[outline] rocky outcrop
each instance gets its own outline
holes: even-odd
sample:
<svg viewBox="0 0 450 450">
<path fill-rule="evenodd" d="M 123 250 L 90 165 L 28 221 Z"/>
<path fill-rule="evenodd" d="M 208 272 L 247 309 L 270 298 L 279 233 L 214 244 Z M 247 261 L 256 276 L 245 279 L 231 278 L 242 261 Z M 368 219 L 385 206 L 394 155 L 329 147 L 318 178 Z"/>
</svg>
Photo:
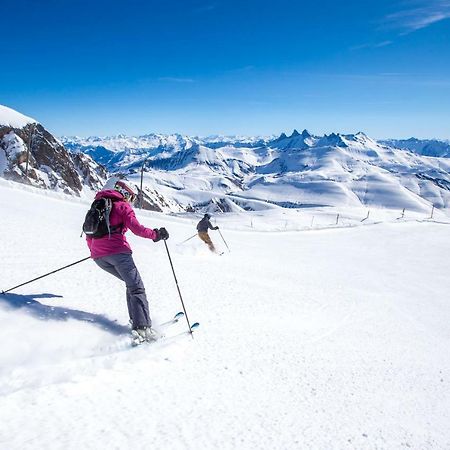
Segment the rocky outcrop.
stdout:
<svg viewBox="0 0 450 450">
<path fill-rule="evenodd" d="M 108 173 L 105 167 L 97 163 L 89 156 L 82 153 L 73 154 L 69 153 L 70 156 L 78 173 L 82 185 L 96 191 L 102 188 L 105 182 L 108 177 Z"/>
<path fill-rule="evenodd" d="M 38 122 L 30 122 L 19 128 L 5 122 L 0 124 L 0 175 L 7 179 L 33 185 L 40 188 L 56 190 L 69 194 L 79 196 L 84 188 L 97 189 L 103 185 L 107 176 L 106 170 L 87 155 L 79 154 L 72 154 L 66 150 L 64 146 Z"/>
</svg>

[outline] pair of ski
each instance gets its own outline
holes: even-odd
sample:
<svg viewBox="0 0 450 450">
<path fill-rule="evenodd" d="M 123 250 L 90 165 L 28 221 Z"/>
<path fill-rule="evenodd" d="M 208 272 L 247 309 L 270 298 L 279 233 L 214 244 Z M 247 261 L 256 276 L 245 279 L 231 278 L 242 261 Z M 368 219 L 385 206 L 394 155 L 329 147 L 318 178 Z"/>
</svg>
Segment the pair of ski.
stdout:
<svg viewBox="0 0 450 450">
<path fill-rule="evenodd" d="M 176 313 L 172 319 L 166 322 L 159 324 L 158 327 L 159 337 L 156 339 L 145 343 L 154 343 L 165 339 L 172 338 L 189 334 L 192 334 L 195 329 L 199 327 L 200 323 L 196 322 L 192 324 L 189 331 L 185 331 L 175 335 L 176 336 L 171 336 L 167 337 L 164 333 L 164 331 L 174 324 L 178 323 L 181 318 L 185 316 L 184 312 L 180 311 L 181 312 Z M 132 337 L 132 347 L 137 346 L 144 343 Z"/>
</svg>

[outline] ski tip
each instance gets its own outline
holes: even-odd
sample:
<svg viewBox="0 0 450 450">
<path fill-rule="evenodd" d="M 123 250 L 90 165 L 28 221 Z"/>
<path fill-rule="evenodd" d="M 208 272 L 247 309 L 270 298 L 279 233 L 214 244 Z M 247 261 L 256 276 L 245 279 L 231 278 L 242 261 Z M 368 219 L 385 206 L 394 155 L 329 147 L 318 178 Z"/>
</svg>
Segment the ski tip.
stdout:
<svg viewBox="0 0 450 450">
<path fill-rule="evenodd" d="M 192 330 L 197 328 L 201 325 L 197 322 L 192 325 L 191 326 L 191 330 Z"/>
</svg>

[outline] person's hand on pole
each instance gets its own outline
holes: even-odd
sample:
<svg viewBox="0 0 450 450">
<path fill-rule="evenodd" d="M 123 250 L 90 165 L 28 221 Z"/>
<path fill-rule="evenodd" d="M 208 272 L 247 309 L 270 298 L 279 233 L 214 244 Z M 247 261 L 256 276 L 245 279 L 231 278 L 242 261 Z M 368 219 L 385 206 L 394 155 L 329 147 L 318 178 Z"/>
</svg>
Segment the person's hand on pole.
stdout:
<svg viewBox="0 0 450 450">
<path fill-rule="evenodd" d="M 166 240 L 169 238 L 169 234 L 167 230 L 163 227 L 161 228 L 152 230 L 156 233 L 156 237 L 152 240 L 155 242 L 157 242 L 161 240 Z"/>
</svg>

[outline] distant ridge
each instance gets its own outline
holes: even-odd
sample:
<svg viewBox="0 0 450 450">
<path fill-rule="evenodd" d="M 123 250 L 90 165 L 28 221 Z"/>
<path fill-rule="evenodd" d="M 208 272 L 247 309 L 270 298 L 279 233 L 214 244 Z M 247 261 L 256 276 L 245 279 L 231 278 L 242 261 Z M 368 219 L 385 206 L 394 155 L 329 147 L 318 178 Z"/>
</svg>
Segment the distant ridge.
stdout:
<svg viewBox="0 0 450 450">
<path fill-rule="evenodd" d="M 430 160 L 418 152 L 413 153 L 386 141 L 378 142 L 360 131 L 354 134 L 331 133 L 323 136 L 313 135 L 305 129 L 300 134 L 295 128 L 289 135 L 283 132 L 277 137 L 239 137 L 227 136 L 193 137 L 178 135 L 149 134 L 141 137 L 61 138 L 66 146 L 75 152 L 84 152 L 106 165 L 110 172 L 120 172 L 137 181 L 143 166 L 148 188 L 156 189 L 167 199 L 173 200 L 181 209 L 229 211 L 259 209 L 265 204 L 298 207 L 313 205 L 348 205 L 364 207 L 375 206 L 386 208 L 410 208 L 420 210 L 430 210 L 432 204 L 442 209 L 450 206 L 450 160 L 443 155 L 437 160 Z"/>
</svg>

